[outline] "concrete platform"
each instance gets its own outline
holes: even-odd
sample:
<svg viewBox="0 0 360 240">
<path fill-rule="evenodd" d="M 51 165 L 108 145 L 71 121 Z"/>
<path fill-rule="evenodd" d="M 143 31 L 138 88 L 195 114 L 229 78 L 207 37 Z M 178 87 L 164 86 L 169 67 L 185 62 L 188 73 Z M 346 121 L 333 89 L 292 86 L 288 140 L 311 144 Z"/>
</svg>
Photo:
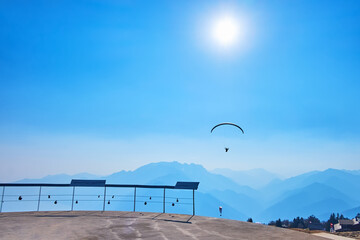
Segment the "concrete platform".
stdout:
<svg viewBox="0 0 360 240">
<path fill-rule="evenodd" d="M 335 235 L 336 234 L 324 233 L 315 233 L 312 235 L 319 236 L 329 239 L 336 240 L 350 240 L 355 238 L 351 238 Z"/>
<path fill-rule="evenodd" d="M 258 224 L 224 219 L 185 215 L 135 212 L 109 212 L 87 211 L 77 211 L 73 212 L 32 212 L 10 213 L 0 213 L 0 239 L 80 239 L 85 240 L 108 239 L 152 239 L 156 240 L 163 239 L 215 239 L 254 239 L 258 240 L 285 239 L 324 240 L 325 238 L 295 231 Z"/>
</svg>

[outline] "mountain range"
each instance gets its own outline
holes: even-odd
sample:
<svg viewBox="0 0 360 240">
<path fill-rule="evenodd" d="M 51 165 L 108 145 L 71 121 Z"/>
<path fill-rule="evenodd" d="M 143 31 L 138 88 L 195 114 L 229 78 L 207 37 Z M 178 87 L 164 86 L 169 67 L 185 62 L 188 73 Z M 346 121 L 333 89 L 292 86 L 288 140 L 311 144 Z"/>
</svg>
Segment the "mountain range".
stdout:
<svg viewBox="0 0 360 240">
<path fill-rule="evenodd" d="M 133 171 L 122 171 L 101 177 L 86 173 L 71 175 L 62 174 L 49 176 L 39 179 L 25 179 L 18 182 L 31 183 L 47 182 L 52 183 L 68 183 L 72 179 L 106 179 L 107 183 L 130 184 L 174 185 L 178 181 L 197 181 L 201 183 L 196 194 L 196 215 L 219 217 L 218 207 L 223 206 L 223 218 L 242 220 L 252 217 L 254 221 L 266 223 L 279 218 L 284 219 L 291 219 L 299 216 L 305 218 L 313 214 L 322 220 L 327 220 L 331 213 L 340 213 L 349 218 L 353 218 L 360 209 L 360 171 L 352 170 L 346 170 L 328 169 L 324 171 L 314 171 L 285 179 L 281 179 L 277 175 L 262 169 L 257 169 L 249 171 L 235 171 L 227 169 L 217 169 L 212 172 L 197 164 L 182 164 L 178 162 L 159 162 L 145 165 Z M 169 201 L 166 205 L 167 212 L 191 214 L 192 205 L 190 191 L 176 192 L 168 192 Z M 162 192 L 144 189 L 138 194 L 137 211 L 157 211 L 161 212 L 162 208 L 161 200 Z M 106 208 L 110 210 L 132 210 L 132 204 L 113 199 L 113 203 Z M 129 196 L 133 193 L 129 190 L 123 190 L 124 196 Z M 172 199 L 181 199 L 176 205 Z M 82 194 L 89 193 L 90 190 L 82 190 Z M 96 206 L 87 203 L 90 208 Z M 148 200 L 152 195 L 154 200 Z M 102 204 L 97 204 L 96 210 Z M 6 209 L 4 203 L 4 211 L 11 211 Z M 155 202 L 156 197 L 161 199 Z M 113 190 L 115 195 L 119 193 Z M 49 204 L 48 208 L 52 209 Z"/>
</svg>

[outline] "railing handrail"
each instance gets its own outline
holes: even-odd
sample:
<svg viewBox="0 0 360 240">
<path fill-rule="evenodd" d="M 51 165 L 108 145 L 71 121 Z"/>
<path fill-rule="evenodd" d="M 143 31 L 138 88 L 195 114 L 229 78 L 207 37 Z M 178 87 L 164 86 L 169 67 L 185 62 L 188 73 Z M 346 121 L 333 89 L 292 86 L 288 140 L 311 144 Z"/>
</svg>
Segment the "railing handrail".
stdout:
<svg viewBox="0 0 360 240">
<path fill-rule="evenodd" d="M 162 188 L 171 189 L 175 189 L 175 186 L 165 185 L 148 185 L 120 184 L 105 184 L 104 186 L 82 185 L 63 184 L 51 183 L 0 183 L 0 187 L 41 187 L 75 187 L 105 187 L 114 187 L 131 188 L 135 188 L 133 187 L 140 188 L 159 188 L 164 189 Z"/>
<path fill-rule="evenodd" d="M 188 185 L 179 184 L 184 182 L 177 182 L 175 186 L 165 185 L 153 185 L 131 184 L 112 184 L 98 185 L 94 185 L 88 184 L 90 185 L 78 184 L 70 184 L 48 183 L 0 183 L 0 187 L 111 187 L 130 188 L 151 188 L 170 189 L 197 190 L 199 183 L 200 182 L 186 182 L 184 183 L 188 183 Z"/>
</svg>

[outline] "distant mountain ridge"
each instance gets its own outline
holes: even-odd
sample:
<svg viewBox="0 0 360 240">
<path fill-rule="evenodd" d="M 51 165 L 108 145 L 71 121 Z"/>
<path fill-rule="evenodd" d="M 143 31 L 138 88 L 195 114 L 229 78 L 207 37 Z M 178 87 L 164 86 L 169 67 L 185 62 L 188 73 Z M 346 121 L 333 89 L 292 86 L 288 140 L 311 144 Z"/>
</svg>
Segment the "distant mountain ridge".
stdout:
<svg viewBox="0 0 360 240">
<path fill-rule="evenodd" d="M 67 183 L 71 181 L 73 179 L 94 179 L 101 178 L 100 176 L 87 173 L 80 173 L 78 174 L 73 175 L 63 174 L 49 175 L 42 178 L 36 179 L 23 179 L 15 182 L 24 183 Z"/>
<path fill-rule="evenodd" d="M 282 180 L 276 175 L 261 169 L 244 172 L 232 171 L 218 169 L 210 172 L 200 165 L 196 164 L 184 164 L 177 162 L 159 162 L 145 165 L 133 171 L 121 171 L 102 177 L 85 173 L 73 175 L 62 174 L 49 176 L 37 180 L 25 179 L 19 182 L 58 182 L 65 183 L 74 178 L 95 179 L 106 179 L 108 183 L 151 184 L 160 184 L 173 185 L 178 181 L 199 181 L 200 183 L 197 193 L 197 215 L 219 217 L 218 207 L 222 205 L 224 213 L 223 217 L 232 219 L 245 220 L 251 216 L 255 221 L 266 222 L 280 218 L 285 219 L 291 219 L 298 216 L 305 217 L 313 214 L 323 220 L 327 219 L 332 212 L 338 212 L 350 217 L 360 208 L 360 185 L 355 183 L 360 182 L 360 171 L 354 170 L 346 170 L 328 169 L 324 171 L 313 171 L 286 179 Z M 257 182 L 267 185 L 257 189 L 244 185 L 239 185 L 239 179 L 244 178 L 240 183 L 251 182 L 260 177 L 264 174 L 264 178 Z M 219 173 L 224 171 L 226 176 Z"/>
<path fill-rule="evenodd" d="M 308 216 L 313 215 L 319 216 L 325 214 L 331 214 L 330 206 L 328 206 L 332 204 L 335 206 L 331 206 L 332 211 L 341 211 L 347 209 L 357 203 L 351 199 L 342 199 L 343 194 L 334 188 L 325 185 L 320 183 L 315 182 L 303 188 L 294 190 L 286 194 L 289 196 L 278 202 L 261 213 L 263 218 L 268 220 L 272 220 L 275 212 L 279 218 L 293 218 L 297 217 L 299 212 L 303 213 L 302 215 Z"/>
<path fill-rule="evenodd" d="M 282 178 L 278 175 L 270 172 L 260 168 L 242 171 L 237 171 L 229 169 L 221 168 L 217 168 L 210 172 L 217 174 L 221 174 L 222 175 L 230 178 L 240 185 L 246 185 L 256 189 L 264 186 L 272 181 Z"/>
</svg>

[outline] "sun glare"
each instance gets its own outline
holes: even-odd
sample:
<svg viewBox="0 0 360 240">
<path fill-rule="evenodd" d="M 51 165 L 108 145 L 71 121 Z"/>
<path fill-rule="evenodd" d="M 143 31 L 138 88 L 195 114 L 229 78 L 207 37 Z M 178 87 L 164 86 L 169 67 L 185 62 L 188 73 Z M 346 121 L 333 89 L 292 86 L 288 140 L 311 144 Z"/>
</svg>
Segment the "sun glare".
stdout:
<svg viewBox="0 0 360 240">
<path fill-rule="evenodd" d="M 229 16 L 225 16 L 225 17 L 220 18 L 215 21 L 213 27 L 212 32 L 212 36 L 216 42 L 218 44 L 224 47 L 229 47 L 235 44 L 238 39 L 239 35 L 239 25 L 236 19 Z"/>
</svg>

